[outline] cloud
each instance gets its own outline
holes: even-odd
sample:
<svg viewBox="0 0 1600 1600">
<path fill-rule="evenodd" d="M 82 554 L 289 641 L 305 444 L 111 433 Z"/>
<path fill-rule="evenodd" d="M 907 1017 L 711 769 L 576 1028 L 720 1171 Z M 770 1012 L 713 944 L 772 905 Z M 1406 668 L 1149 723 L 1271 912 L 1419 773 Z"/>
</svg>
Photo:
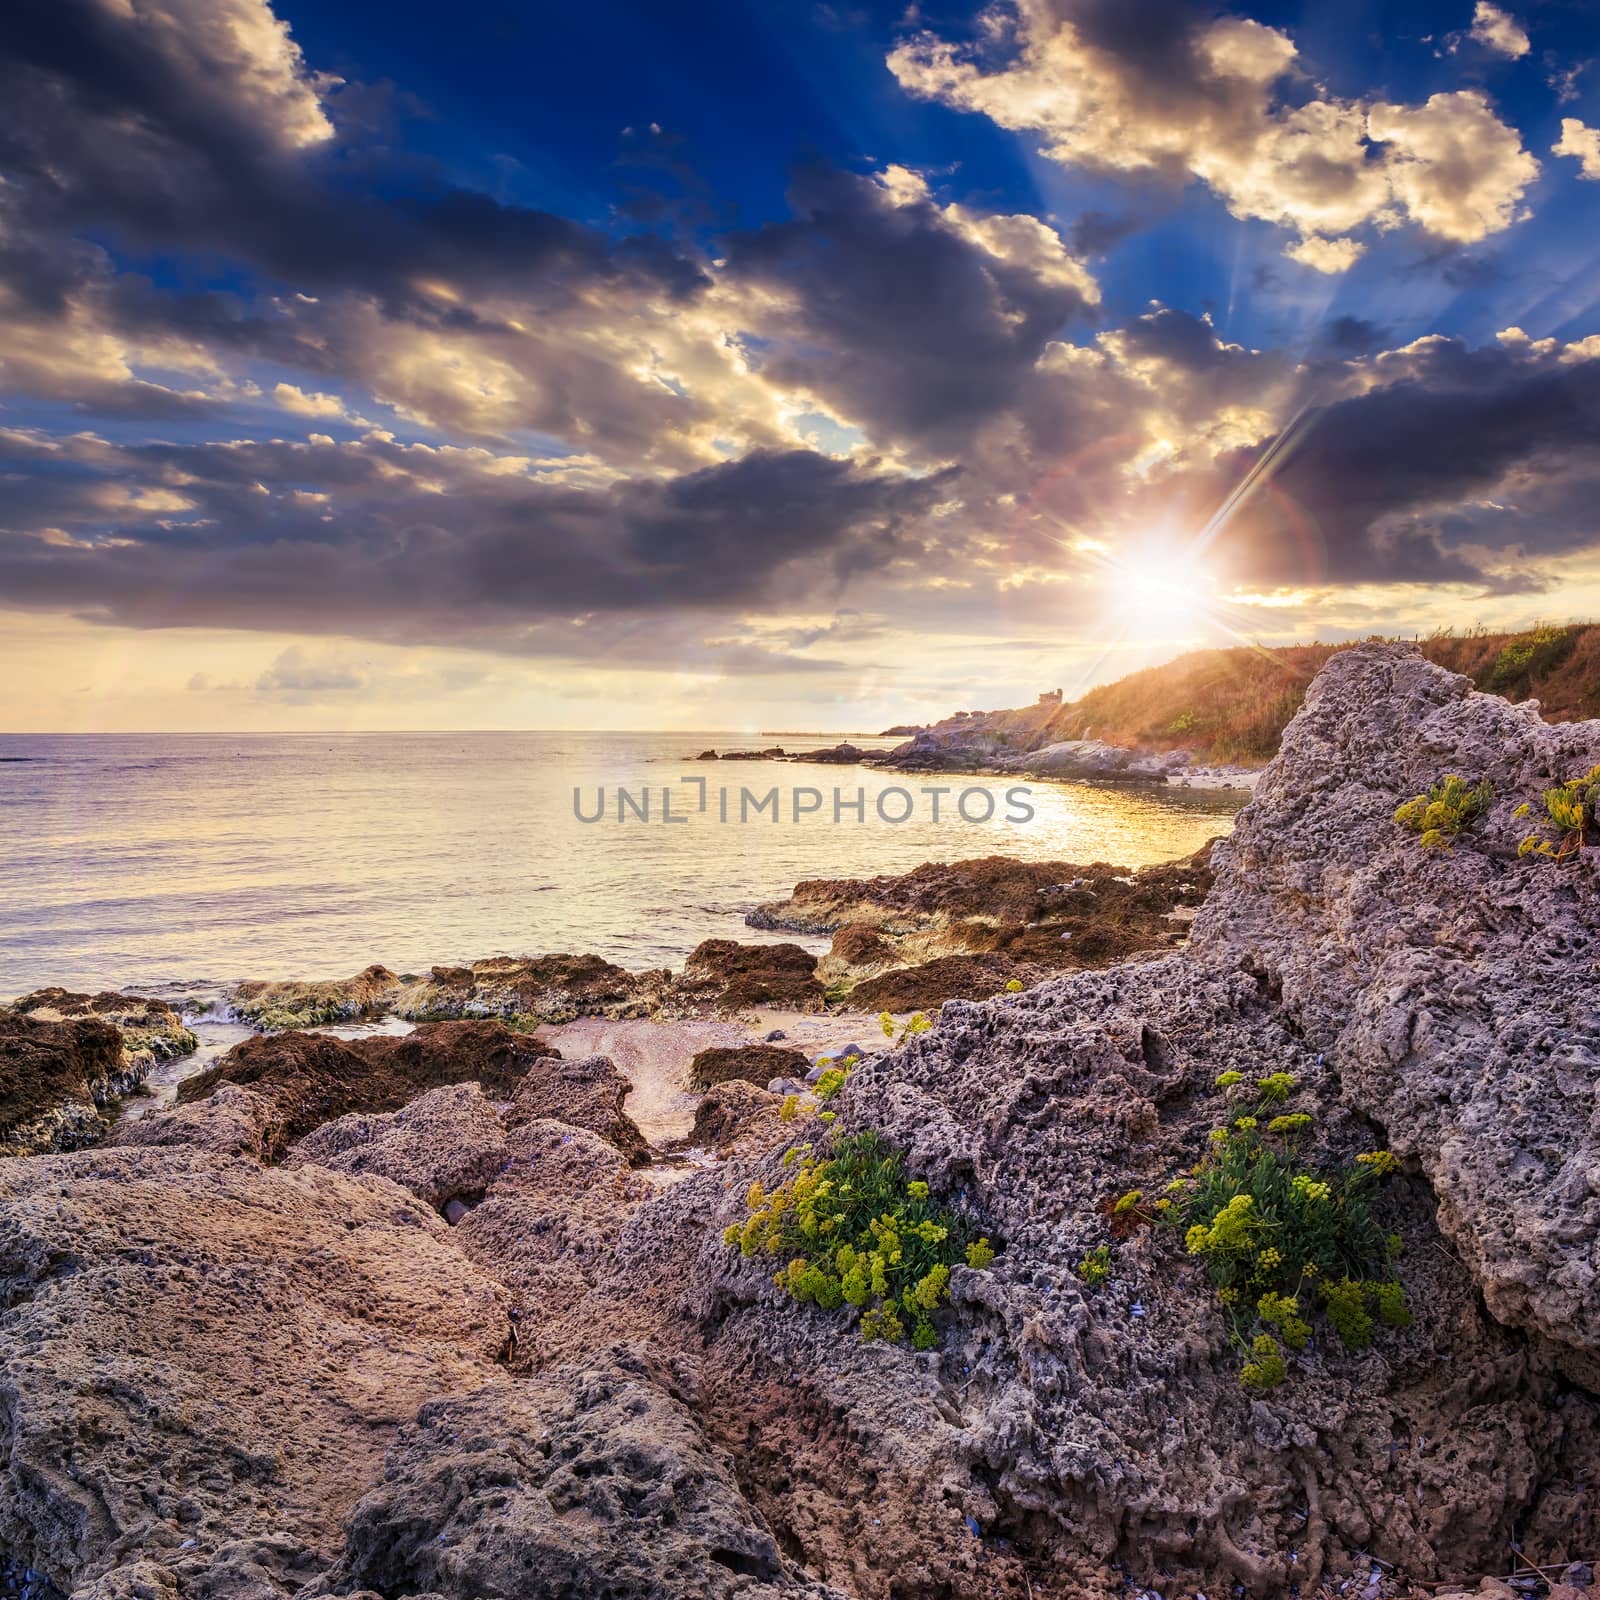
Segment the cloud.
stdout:
<svg viewBox="0 0 1600 1600">
<path fill-rule="evenodd" d="M 256 680 L 255 689 L 260 694 L 305 697 L 364 690 L 369 682 L 367 673 L 360 667 L 328 657 L 314 658 L 303 647 L 296 645 L 285 648 Z"/>
<path fill-rule="evenodd" d="M 1579 118 L 1562 118 L 1561 139 L 1551 148 L 1554 154 L 1574 158 L 1580 162 L 1580 178 L 1600 182 L 1600 129 L 1587 127 Z"/>
<path fill-rule="evenodd" d="M 683 189 L 685 203 L 629 203 L 607 231 L 468 191 L 403 153 L 373 92 L 316 73 L 262 0 L 17 0 L 16 48 L 0 79 L 14 109 L 0 136 L 0 384 L 50 426 L 0 428 L 0 590 L 8 603 L 139 628 L 207 626 L 495 651 L 511 656 L 767 676 L 844 671 L 885 639 L 886 618 L 913 616 L 919 643 L 1041 636 L 1102 619 L 1105 561 L 1157 535 L 1191 536 L 1256 466 L 1272 479 L 1222 529 L 1212 558 L 1241 584 L 1538 586 L 1546 557 L 1592 543 L 1595 349 L 1509 335 L 1486 351 L 1427 339 L 1400 346 L 1376 323 L 1312 308 L 1302 349 L 1229 337 L 1211 316 L 1159 304 L 1112 319 L 1091 266 L 1138 222 L 1094 211 L 1062 224 L 893 162 L 863 173 L 810 162 L 793 174 L 787 216 L 728 232 L 665 134 L 631 137 L 632 160 Z M 1235 214 L 1284 228 L 1288 255 L 1315 272 L 1345 272 L 1383 230 L 1415 225 L 1441 250 L 1509 228 L 1538 167 L 1479 90 L 1453 91 L 1416 104 L 1335 97 L 1310 79 L 1287 32 L 1181 3 L 1027 3 L 988 12 L 974 48 L 916 35 L 891 60 L 911 90 L 1041 136 L 1055 160 L 1148 183 L 1205 183 Z M 348 651 L 308 646 L 219 688 L 279 697 L 388 692 Z M 1570 118 L 1557 151 L 1583 160 L 1593 132 Z M 361 421 L 372 401 L 410 442 Z"/>
<path fill-rule="evenodd" d="M 1360 241 L 1348 238 L 1330 239 L 1312 235 L 1284 248 L 1284 255 L 1323 274 L 1337 274 L 1348 270 L 1363 255 L 1365 247 Z"/>
<path fill-rule="evenodd" d="M 1511 15 L 1488 0 L 1477 0 L 1470 32 L 1473 39 L 1494 53 L 1513 59 L 1527 55 L 1531 47 L 1529 37 L 1523 28 Z"/>
<path fill-rule="evenodd" d="M 572 486 L 479 450 L 406 446 L 376 434 L 341 445 L 330 439 L 125 447 L 83 436 L 42 449 L 28 435 L 0 436 L 0 471 L 15 488 L 0 511 L 0 587 L 11 604 L 57 608 L 136 627 L 205 625 L 473 645 L 520 655 L 560 651 L 576 618 L 722 610 L 835 593 L 857 576 L 918 555 L 911 527 L 948 490 L 949 476 L 904 477 L 809 452 L 763 452 L 675 478 L 620 480 L 602 488 Z"/>
<path fill-rule="evenodd" d="M 320 418 L 345 418 L 345 407 L 343 401 L 336 395 L 321 393 L 309 393 L 287 382 L 280 382 L 273 388 L 273 397 L 283 409 L 302 416 Z"/>
<path fill-rule="evenodd" d="M 1007 406 L 1026 382 L 1047 343 L 1099 302 L 1099 286 L 1055 230 L 1033 216 L 988 214 L 958 204 L 938 205 L 921 175 L 893 165 L 873 179 L 815 165 L 799 171 L 790 190 L 793 218 L 727 240 L 725 280 L 761 343 L 749 353 L 766 383 L 819 397 L 848 420 L 870 426 L 873 437 L 954 449 L 979 420 Z"/>
<path fill-rule="evenodd" d="M 1342 270 L 1355 256 L 1354 231 L 1412 222 L 1444 239 L 1466 243 L 1509 226 L 1539 166 L 1478 90 L 1436 95 L 1419 107 L 1288 92 L 1299 71 L 1298 49 L 1287 33 L 1246 18 L 1210 16 L 1164 0 L 1157 15 L 1100 0 L 1060 8 L 1050 0 L 998 0 L 983 16 L 979 43 L 963 48 L 924 31 L 900 43 L 887 58 L 890 69 L 910 93 L 987 116 L 1003 127 L 1039 135 L 1045 155 L 1065 166 L 1207 184 L 1237 217 L 1262 219 L 1299 234 L 1289 253 L 1320 271 Z"/>
<path fill-rule="evenodd" d="M 1538 174 L 1538 163 L 1523 149 L 1517 131 L 1500 121 L 1480 91 L 1433 94 L 1421 107 L 1375 104 L 1367 115 L 1370 138 L 1386 146 L 1388 180 L 1395 200 L 1419 225 L 1439 239 L 1465 245 L 1508 228 L 1521 214 L 1519 203 L 1526 188 Z"/>
<path fill-rule="evenodd" d="M 1528 340 L 1514 331 L 1496 347 L 1474 349 L 1459 340 L 1434 336 L 1348 364 L 1322 380 L 1333 397 L 1314 407 L 1289 438 L 1265 442 L 1220 463 L 1217 488 L 1243 481 L 1250 468 L 1282 451 L 1262 490 L 1229 522 L 1218 552 L 1257 582 L 1297 583 L 1313 578 L 1339 583 L 1480 582 L 1504 592 L 1543 586 L 1531 557 L 1572 550 L 1593 542 L 1592 520 L 1582 498 L 1600 486 L 1600 338 L 1573 344 Z M 1512 551 L 1496 563 L 1483 546 Z"/>
</svg>

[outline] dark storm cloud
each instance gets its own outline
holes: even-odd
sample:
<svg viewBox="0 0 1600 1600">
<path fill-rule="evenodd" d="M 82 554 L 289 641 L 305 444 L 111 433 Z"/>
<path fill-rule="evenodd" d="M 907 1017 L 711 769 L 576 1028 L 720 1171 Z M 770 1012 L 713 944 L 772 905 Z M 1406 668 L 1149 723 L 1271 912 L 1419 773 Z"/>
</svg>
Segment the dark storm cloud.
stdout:
<svg viewBox="0 0 1600 1600">
<path fill-rule="evenodd" d="M 1068 229 L 1068 236 L 1072 249 L 1077 255 L 1103 257 L 1125 239 L 1136 233 L 1144 224 L 1143 218 L 1130 214 L 1118 215 L 1091 209 L 1079 215 Z"/>
<path fill-rule="evenodd" d="M 958 444 L 977 423 L 1006 408 L 1024 385 L 1046 343 L 1088 308 L 1083 285 L 1026 258 L 1005 259 L 960 230 L 931 200 L 898 198 L 872 179 L 814 165 L 797 174 L 791 189 L 792 220 L 734 236 L 727 243 L 729 278 L 788 298 L 795 308 L 788 336 L 754 352 L 765 373 L 781 385 L 813 389 L 879 437 L 916 441 L 937 448 Z"/>
<path fill-rule="evenodd" d="M 571 220 L 461 189 L 381 143 L 354 143 L 335 137 L 336 86 L 311 79 L 269 26 L 271 14 L 239 0 L 176 0 L 156 18 L 89 0 L 11 0 L 0 23 L 0 99 L 8 108 L 0 133 L 0 168 L 20 190 L 21 220 L 39 236 L 101 230 L 145 249 L 194 252 L 247 262 L 302 290 L 357 288 L 410 305 L 414 279 L 435 277 L 480 291 L 514 283 L 523 299 L 555 307 L 585 284 L 641 278 L 672 296 L 691 294 L 705 282 L 699 270 L 653 236 L 614 242 Z M 6 263 L 38 295 L 38 261 Z M 250 29 L 244 44 L 221 30 Z"/>
<path fill-rule="evenodd" d="M 1391 330 L 1373 321 L 1347 314 L 1331 318 L 1318 332 L 1316 344 L 1319 349 L 1341 357 L 1365 355 L 1383 348 L 1392 338 Z"/>
<path fill-rule="evenodd" d="M 1369 368 L 1381 384 L 1310 412 L 1271 477 L 1271 491 L 1254 494 L 1233 520 L 1219 547 L 1253 581 L 1298 582 L 1306 580 L 1304 542 L 1307 530 L 1325 549 L 1325 577 L 1336 583 L 1486 582 L 1495 587 L 1541 587 L 1537 576 L 1486 578 L 1480 558 L 1461 545 L 1519 545 L 1534 558 L 1592 545 L 1600 531 L 1596 500 L 1561 492 L 1561 485 L 1592 484 L 1600 473 L 1600 357 L 1520 347 L 1473 349 L 1458 341 L 1439 338 L 1374 358 Z M 1224 473 L 1241 482 L 1261 451 L 1237 454 L 1222 463 Z"/>
<path fill-rule="evenodd" d="M 899 478 L 807 452 L 764 452 L 673 479 L 581 489 L 499 472 L 485 452 L 427 450 L 373 437 L 356 444 L 168 446 L 123 450 L 84 440 L 46 452 L 29 439 L 0 434 L 0 473 L 17 489 L 0 512 L 0 589 L 11 603 L 64 609 L 132 626 L 212 625 L 341 633 L 532 652 L 541 648 L 539 625 L 583 614 L 653 613 L 799 600 L 920 550 L 905 529 L 948 488 L 948 476 L 925 480 Z"/>
</svg>

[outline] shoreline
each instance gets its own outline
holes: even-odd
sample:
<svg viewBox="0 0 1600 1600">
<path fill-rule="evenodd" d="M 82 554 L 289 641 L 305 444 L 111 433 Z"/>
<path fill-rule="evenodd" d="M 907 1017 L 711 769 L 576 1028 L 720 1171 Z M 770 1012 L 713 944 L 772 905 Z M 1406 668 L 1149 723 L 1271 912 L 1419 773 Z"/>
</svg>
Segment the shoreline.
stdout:
<svg viewBox="0 0 1600 1600">
<path fill-rule="evenodd" d="M 0 1158 L 0 1206 L 13 1248 L 6 1282 L 12 1460 L 53 1469 L 12 1473 L 0 1536 L 64 1594 L 189 1596 L 515 1593 L 583 1528 L 584 1589 L 731 1596 L 728 1560 L 753 1562 L 770 1594 L 871 1600 L 917 1564 L 929 1587 L 956 1597 L 1329 1592 L 1408 1600 L 1446 1586 L 1504 1600 L 1509 1536 L 1532 1596 L 1583 1594 L 1600 1522 L 1588 1485 L 1600 1436 L 1600 1349 L 1589 1305 L 1600 1243 L 1581 1179 L 1593 1170 L 1598 1029 L 1588 968 L 1600 926 L 1600 855 L 1589 827 L 1562 863 L 1519 849 L 1548 773 L 1600 771 L 1600 723 L 1549 726 L 1398 649 L 1344 652 L 1314 686 L 1257 801 L 1217 850 L 1142 871 L 985 857 L 873 878 L 804 879 L 758 914 L 830 939 L 823 959 L 795 945 L 706 940 L 675 970 L 629 971 L 591 956 L 548 955 L 230 989 L 240 1039 L 209 1062 L 181 1016 L 134 996 L 41 991 L 0 1014 L 0 1060 L 13 1080 L 72 1089 L 64 1151 Z M 1428 849 L 1397 815 L 1444 770 L 1479 775 L 1489 800 L 1449 850 Z M 174 1100 L 97 1130 L 130 1075 L 159 1072 Z M 956 1233 L 945 1260 L 894 1285 L 895 1255 Z M 61 1539 L 87 1492 L 109 1511 L 77 1544 Z M 912 982 L 946 995 L 937 1018 L 914 1026 Z M 1253 1230 L 1256 1182 L 1280 1227 Z"/>
</svg>

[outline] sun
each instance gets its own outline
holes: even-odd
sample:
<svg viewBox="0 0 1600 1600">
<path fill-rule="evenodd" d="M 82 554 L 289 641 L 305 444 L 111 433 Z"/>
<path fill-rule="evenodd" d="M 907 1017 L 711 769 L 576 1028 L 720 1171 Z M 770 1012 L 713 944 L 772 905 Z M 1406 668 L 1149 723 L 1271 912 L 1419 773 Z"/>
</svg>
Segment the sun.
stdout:
<svg viewBox="0 0 1600 1600">
<path fill-rule="evenodd" d="M 1145 634 L 1179 632 L 1202 624 L 1215 603 L 1215 580 L 1197 563 L 1182 552 L 1165 546 L 1148 546 L 1119 561 L 1109 580 L 1116 592 L 1116 608 L 1129 626 Z"/>
</svg>

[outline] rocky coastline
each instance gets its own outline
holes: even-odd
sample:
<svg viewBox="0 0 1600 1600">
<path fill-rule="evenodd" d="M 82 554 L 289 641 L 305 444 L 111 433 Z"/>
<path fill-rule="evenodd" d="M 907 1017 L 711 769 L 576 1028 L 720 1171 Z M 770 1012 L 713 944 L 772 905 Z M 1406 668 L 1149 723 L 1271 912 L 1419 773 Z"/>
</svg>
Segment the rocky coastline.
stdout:
<svg viewBox="0 0 1600 1600">
<path fill-rule="evenodd" d="M 759 928 L 832 937 L 831 950 L 708 940 L 675 972 L 632 973 L 591 956 L 496 957 L 411 975 L 376 966 L 342 982 L 239 984 L 226 1003 L 255 1032 L 137 1121 L 107 1115 L 189 1031 L 173 1011 L 125 996 L 40 991 L 0 1011 L 0 1550 L 44 1600 L 317 1600 L 333 1596 L 722 1600 L 1066 1600 L 1118 1596 L 1585 1596 L 1600 1543 L 1600 984 L 1600 850 L 1585 830 L 1563 860 L 1520 849 L 1543 791 L 1600 765 L 1600 723 L 1551 724 L 1396 645 L 1343 650 L 1319 674 L 1231 836 L 1191 860 L 1143 870 L 982 858 L 869 880 L 812 880 L 750 914 Z M 1271 1081 L 1306 1163 L 1383 1159 L 1382 1213 L 1408 1309 L 1366 1345 L 1286 1336 L 1271 1384 L 1241 1383 L 1237 1319 L 1155 1199 L 1183 1188 L 1232 1126 L 1231 1080 Z M 862 1338 L 855 1303 L 801 1302 L 739 1238 L 757 1204 L 795 1178 L 797 1154 L 870 1134 L 898 1153 L 913 1180 L 996 1246 L 951 1272 L 929 1348 Z M 1434 847 L 1395 822 L 1396 808 L 1452 772 L 1489 786 L 1471 822 Z M 597 1039 L 628 1041 L 639 1063 L 676 1051 L 684 1098 L 668 1118 Z M 341 1039 L 317 1029 L 396 1018 L 410 1031 Z"/>
</svg>

